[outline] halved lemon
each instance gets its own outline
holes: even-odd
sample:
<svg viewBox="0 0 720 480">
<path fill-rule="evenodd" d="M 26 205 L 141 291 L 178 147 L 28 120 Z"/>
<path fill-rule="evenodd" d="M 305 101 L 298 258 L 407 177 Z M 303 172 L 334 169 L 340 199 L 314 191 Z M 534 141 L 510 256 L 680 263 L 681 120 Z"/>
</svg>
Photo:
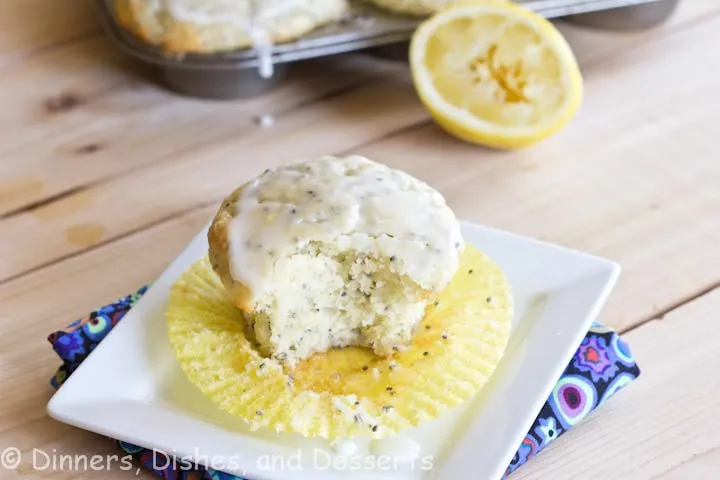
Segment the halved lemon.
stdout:
<svg viewBox="0 0 720 480">
<path fill-rule="evenodd" d="M 410 62 L 415 87 L 421 100 L 436 122 L 451 134 L 469 142 L 505 149 L 529 146 L 552 135 L 565 126 L 575 115 L 582 101 L 583 81 L 575 56 L 561 33 L 545 18 L 511 2 L 499 0 L 485 0 L 453 6 L 440 12 L 424 22 L 414 33 L 410 49 Z"/>
</svg>

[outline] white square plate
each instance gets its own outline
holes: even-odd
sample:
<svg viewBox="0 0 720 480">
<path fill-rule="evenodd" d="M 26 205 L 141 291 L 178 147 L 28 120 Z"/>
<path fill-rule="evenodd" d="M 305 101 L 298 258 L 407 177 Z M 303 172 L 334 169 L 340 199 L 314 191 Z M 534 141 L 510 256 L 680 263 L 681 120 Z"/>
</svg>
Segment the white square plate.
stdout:
<svg viewBox="0 0 720 480">
<path fill-rule="evenodd" d="M 163 313 L 171 284 L 189 265 L 207 252 L 206 229 L 199 233 L 113 331 L 81 365 L 49 402 L 48 413 L 55 419 L 85 429 L 256 480 L 454 480 L 464 478 L 495 480 L 500 478 L 533 421 L 604 302 L 619 274 L 619 265 L 604 259 L 481 226 L 463 223 L 464 238 L 495 260 L 504 270 L 514 291 L 515 315 L 510 341 L 504 358 L 487 385 L 468 404 L 403 434 L 420 446 L 420 461 L 381 463 L 381 455 L 342 462 L 329 454 L 329 445 L 289 435 L 249 432 L 242 422 L 214 408 L 182 375 L 167 340 Z M 167 459 L 157 455 L 158 467 Z"/>
</svg>

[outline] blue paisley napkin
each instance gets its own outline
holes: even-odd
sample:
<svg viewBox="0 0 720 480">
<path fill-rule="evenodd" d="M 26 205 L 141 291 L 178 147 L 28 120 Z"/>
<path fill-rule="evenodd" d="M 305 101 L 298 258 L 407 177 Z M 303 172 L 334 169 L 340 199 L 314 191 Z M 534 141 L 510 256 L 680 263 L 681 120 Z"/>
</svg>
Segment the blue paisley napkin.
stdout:
<svg viewBox="0 0 720 480">
<path fill-rule="evenodd" d="M 535 456 L 553 441 L 575 425 L 617 392 L 637 378 L 640 372 L 627 344 L 611 328 L 595 322 L 587 333 L 517 451 L 505 473 L 505 478 Z M 148 288 L 144 287 L 134 294 L 124 297 L 113 303 L 100 308 L 65 328 L 49 335 L 48 339 L 63 362 L 50 382 L 55 388 L 59 388 L 62 384 L 142 296 Z M 152 450 L 116 440 L 119 449 L 132 456 L 157 477 L 170 480 L 246 480 L 238 477 L 198 465 L 189 465 L 183 460 L 165 462 L 167 467 L 159 471 L 154 464 Z"/>
</svg>

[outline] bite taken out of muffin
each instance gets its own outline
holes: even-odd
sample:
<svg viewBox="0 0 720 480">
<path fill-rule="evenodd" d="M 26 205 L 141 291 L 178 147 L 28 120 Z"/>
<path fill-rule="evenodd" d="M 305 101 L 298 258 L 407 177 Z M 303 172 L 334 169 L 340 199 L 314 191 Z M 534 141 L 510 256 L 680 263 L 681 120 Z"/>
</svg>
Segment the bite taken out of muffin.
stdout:
<svg viewBox="0 0 720 480">
<path fill-rule="evenodd" d="M 264 173 L 236 190 L 222 203 L 209 231 L 209 255 L 213 267 L 227 289 L 234 304 L 244 312 L 247 330 L 264 354 L 291 365 L 316 353 L 349 346 L 369 347 L 376 355 L 387 356 L 409 345 L 427 307 L 448 284 L 458 268 L 459 258 L 465 246 L 457 219 L 440 194 L 416 178 L 360 156 L 327 157 L 290 164 Z"/>
<path fill-rule="evenodd" d="M 459 223 L 439 192 L 412 176 L 362 157 L 352 155 L 297 162 L 268 170 L 237 188 L 222 203 L 208 231 L 209 252 L 187 268 L 172 286 L 165 314 L 170 345 L 185 376 L 222 411 L 246 421 L 251 430 L 261 429 L 330 440 L 357 437 L 386 438 L 434 418 L 472 398 L 490 378 L 506 350 L 512 318 L 512 295 L 503 271 L 492 259 L 464 240 Z"/>
</svg>

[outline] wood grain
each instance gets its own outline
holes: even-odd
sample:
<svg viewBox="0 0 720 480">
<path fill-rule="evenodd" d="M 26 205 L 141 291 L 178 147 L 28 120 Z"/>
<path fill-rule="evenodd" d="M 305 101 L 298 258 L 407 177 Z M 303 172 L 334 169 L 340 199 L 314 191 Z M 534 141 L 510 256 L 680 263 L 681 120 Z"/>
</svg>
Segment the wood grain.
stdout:
<svg viewBox="0 0 720 480">
<path fill-rule="evenodd" d="M 211 206 L 196 210 L 126 237 L 121 241 L 111 243 L 28 275 L 15 281 L 0 285 L 0 304 L 4 305 L 0 313 L 0 322 L 7 333 L 20 334 L 32 328 L 29 338 L 43 339 L 49 332 L 42 329 L 58 327 L 84 315 L 97 306 L 113 301 L 119 297 L 131 293 L 146 283 L 153 281 L 190 240 L 213 215 L 217 207 Z M 0 348 L 11 345 L 15 340 L 9 337 L 0 338 Z"/>
<path fill-rule="evenodd" d="M 80 224 L 102 225 L 105 234 L 100 240 L 110 239 L 196 207 L 218 201 L 238 185 L 267 168 L 300 157 L 315 156 L 349 149 L 383 135 L 401 125 L 411 124 L 426 118 L 426 114 L 415 98 L 408 78 L 402 76 L 371 83 L 338 96 L 322 100 L 289 112 L 270 130 L 254 129 L 241 136 L 233 136 L 206 146 L 202 150 L 178 153 L 171 162 L 156 163 L 136 175 L 127 175 L 114 178 L 57 200 L 65 214 L 47 219 L 43 211 L 54 206 L 48 205 L 0 220 L 0 236 L 8 238 L 0 246 L 0 255 L 6 255 L 0 267 L 0 279 L 5 279 L 82 250 L 89 245 L 78 246 L 67 241 L 67 229 Z M 94 198 L 91 203 L 78 207 L 78 196 Z M 11 236 L 12 231 L 26 231 L 28 236 Z M 382 105 L 385 114 L 378 115 L 374 105 Z M 43 230 L 44 235 L 32 234 Z"/>
<path fill-rule="evenodd" d="M 112 103 L 101 108 L 94 108 L 93 103 L 104 97 L 122 93 L 139 80 L 133 63 L 116 49 L 111 49 L 106 38 L 99 37 L 84 39 L 46 51 L 40 51 L 3 72 L 0 78 L 0 99 L 5 106 L 0 112 L 0 165 L 17 164 L 21 159 L 16 150 L 45 141 L 52 142 L 52 137 L 93 121 L 110 122 L 143 104 L 138 101 L 129 103 L 113 115 Z"/>
<path fill-rule="evenodd" d="M 564 19 L 559 19 L 555 22 L 571 45 L 573 50 L 580 59 L 584 69 L 599 67 L 605 62 L 611 60 L 616 56 L 623 53 L 630 47 L 642 44 L 653 38 L 666 37 L 681 30 L 694 28 L 695 24 L 704 22 L 707 17 L 715 15 L 720 11 L 720 5 L 710 0 L 700 0 L 698 1 L 685 1 L 679 2 L 676 11 L 663 23 L 652 28 L 636 30 L 621 30 L 610 32 L 600 28 L 593 28 L 573 23 Z"/>
<path fill-rule="evenodd" d="M 0 216 L 43 202 L 53 201 L 56 197 L 123 174 L 138 174 L 139 168 L 163 161 L 173 161 L 178 156 L 188 156 L 210 144 L 219 144 L 246 136 L 257 137 L 271 134 L 257 125 L 257 116 L 265 114 L 274 115 L 279 123 L 286 114 L 383 75 L 392 75 L 400 66 L 357 56 L 338 60 L 321 59 L 304 64 L 293 72 L 291 80 L 268 94 L 244 101 L 220 102 L 184 98 L 161 90 L 139 73 L 136 65 L 109 48 L 103 38 L 79 44 L 36 58 L 0 80 L 0 101 L 15 107 L 12 114 L 0 112 L 0 176 L 0 198 Z"/>
<path fill-rule="evenodd" d="M 52 4 L 44 0 L 1 0 L 0 5 L 0 68 L 12 66 L 23 59 L 41 52 L 71 43 L 76 40 L 100 35 L 100 31 L 93 7 L 93 0 L 55 0 Z"/>
<path fill-rule="evenodd" d="M 711 478 L 712 472 L 718 472 L 720 469 L 720 448 L 714 448 L 714 449 L 698 455 L 696 455 L 684 462 L 671 469 L 652 478 L 652 480 L 677 480 L 696 479 Z"/>
<path fill-rule="evenodd" d="M 621 392 L 574 429 L 559 439 L 535 459 L 513 474 L 513 480 L 548 478 L 559 480 L 582 478 L 588 480 L 714 479 L 720 467 L 720 404 L 717 400 L 720 390 L 712 366 L 720 364 L 720 348 L 717 341 L 720 331 L 717 313 L 720 309 L 720 288 L 666 315 L 663 320 L 650 322 L 624 336 L 643 370 L 639 380 Z"/>
</svg>

